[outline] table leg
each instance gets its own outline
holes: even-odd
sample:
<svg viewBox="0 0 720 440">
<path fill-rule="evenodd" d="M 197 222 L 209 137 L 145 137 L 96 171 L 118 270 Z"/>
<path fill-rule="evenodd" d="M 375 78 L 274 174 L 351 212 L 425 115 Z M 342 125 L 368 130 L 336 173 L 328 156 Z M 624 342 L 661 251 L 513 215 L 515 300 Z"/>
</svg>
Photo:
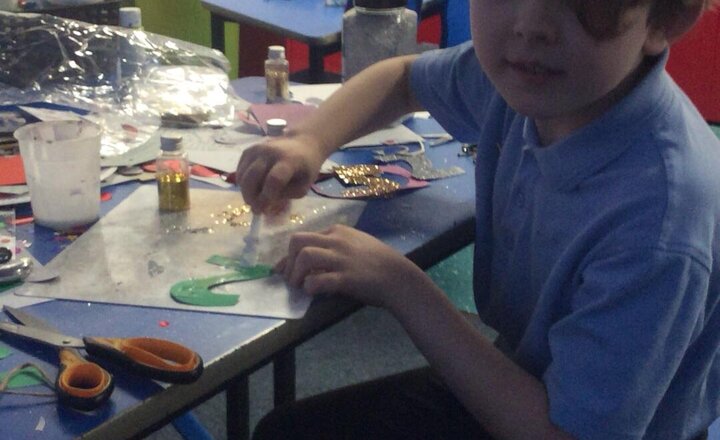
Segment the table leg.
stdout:
<svg viewBox="0 0 720 440">
<path fill-rule="evenodd" d="M 249 413 L 249 383 L 247 375 L 241 375 L 229 381 L 226 391 L 226 433 L 228 439 L 248 440 L 250 436 Z"/>
<path fill-rule="evenodd" d="M 273 364 L 274 386 L 274 403 L 275 407 L 295 401 L 296 395 L 296 386 L 295 349 L 290 349 L 282 352 L 275 357 Z"/>
<path fill-rule="evenodd" d="M 308 45 L 309 51 L 309 58 L 308 81 L 309 83 L 313 84 L 322 82 L 324 71 L 324 50 L 318 46 Z"/>
<path fill-rule="evenodd" d="M 220 51 L 224 53 L 225 49 L 225 40 L 224 29 L 225 21 L 223 17 L 215 13 L 211 13 L 211 47 Z"/>
</svg>

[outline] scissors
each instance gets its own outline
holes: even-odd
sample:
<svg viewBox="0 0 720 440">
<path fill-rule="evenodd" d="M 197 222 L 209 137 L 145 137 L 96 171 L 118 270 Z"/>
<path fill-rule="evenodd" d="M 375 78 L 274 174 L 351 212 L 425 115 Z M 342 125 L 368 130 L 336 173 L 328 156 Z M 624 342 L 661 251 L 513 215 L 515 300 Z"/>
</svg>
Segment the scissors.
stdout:
<svg viewBox="0 0 720 440">
<path fill-rule="evenodd" d="M 94 358 L 112 362 L 121 367 L 139 375 L 170 383 L 190 383 L 198 379 L 203 370 L 203 362 L 199 355 L 185 346 L 163 339 L 145 337 L 121 338 L 85 337 L 81 339 L 61 334 L 48 323 L 26 312 L 4 305 L 5 312 L 21 324 L 0 322 L 0 331 L 16 335 L 20 337 L 59 347 L 60 366 L 56 380 L 56 389 L 60 402 L 74 408 L 87 411 L 95 409 L 108 400 L 114 388 L 114 379 L 100 364 L 86 360 L 76 348 L 83 348 Z"/>
</svg>

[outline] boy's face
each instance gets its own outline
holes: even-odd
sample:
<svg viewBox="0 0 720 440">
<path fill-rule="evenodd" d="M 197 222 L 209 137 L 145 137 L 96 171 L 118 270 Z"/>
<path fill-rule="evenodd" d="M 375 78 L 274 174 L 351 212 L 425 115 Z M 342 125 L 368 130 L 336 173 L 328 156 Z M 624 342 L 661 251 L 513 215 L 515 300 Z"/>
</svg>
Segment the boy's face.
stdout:
<svg viewBox="0 0 720 440">
<path fill-rule="evenodd" d="M 588 34 L 578 20 L 576 14 L 560 0 L 470 0 L 473 41 L 476 54 L 483 68 L 500 93 L 515 110 L 534 119 L 543 143 L 548 144 L 570 133 L 603 113 L 619 98 L 625 95 L 634 84 L 645 56 L 659 54 L 667 44 L 662 33 L 650 29 L 646 24 L 650 7 L 646 5 L 627 11 L 620 26 L 625 30 L 618 36 L 605 40 L 598 40 Z"/>
</svg>

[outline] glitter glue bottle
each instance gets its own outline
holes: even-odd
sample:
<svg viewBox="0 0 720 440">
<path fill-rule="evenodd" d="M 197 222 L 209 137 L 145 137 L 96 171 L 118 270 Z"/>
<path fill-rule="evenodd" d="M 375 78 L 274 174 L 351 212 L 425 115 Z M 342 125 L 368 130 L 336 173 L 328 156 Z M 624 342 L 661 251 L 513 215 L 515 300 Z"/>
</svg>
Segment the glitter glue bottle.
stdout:
<svg viewBox="0 0 720 440">
<path fill-rule="evenodd" d="M 183 150 L 182 137 L 178 136 L 163 136 L 161 139 L 161 152 L 156 161 L 156 178 L 158 186 L 159 204 L 160 211 L 183 211 L 190 209 L 189 183 L 190 169 L 187 153 Z"/>
<path fill-rule="evenodd" d="M 268 57 L 264 64 L 264 68 L 266 83 L 266 91 L 267 103 L 276 103 L 289 101 L 289 63 L 285 56 L 285 50 L 284 46 L 274 45 L 268 47 Z"/>
<path fill-rule="evenodd" d="M 343 16 L 341 43 L 342 59 L 342 78 L 343 82 L 347 80 L 367 67 L 381 60 L 397 56 L 417 53 L 417 14 L 413 11 L 406 8 L 407 0 L 354 0 L 354 7 L 346 11 Z"/>
</svg>

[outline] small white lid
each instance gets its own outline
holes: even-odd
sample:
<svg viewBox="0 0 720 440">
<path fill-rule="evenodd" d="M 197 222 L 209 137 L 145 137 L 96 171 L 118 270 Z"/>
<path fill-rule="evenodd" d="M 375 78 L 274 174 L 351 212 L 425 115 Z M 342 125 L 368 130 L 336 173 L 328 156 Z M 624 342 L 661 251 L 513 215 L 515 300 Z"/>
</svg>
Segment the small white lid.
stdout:
<svg viewBox="0 0 720 440">
<path fill-rule="evenodd" d="M 287 125 L 287 121 L 285 119 L 277 118 L 273 118 L 266 121 L 267 129 L 267 136 L 279 136 L 283 134 L 283 132 Z"/>
<path fill-rule="evenodd" d="M 142 27 L 141 9 L 138 7 L 121 7 L 119 10 L 119 26 L 129 28 L 138 29 Z"/>
<path fill-rule="evenodd" d="M 176 151 L 182 149 L 182 136 L 162 136 L 160 140 L 161 142 L 161 151 Z"/>
<path fill-rule="evenodd" d="M 284 46 L 278 45 L 268 46 L 268 58 L 271 59 L 285 59 L 285 50 Z"/>
</svg>

